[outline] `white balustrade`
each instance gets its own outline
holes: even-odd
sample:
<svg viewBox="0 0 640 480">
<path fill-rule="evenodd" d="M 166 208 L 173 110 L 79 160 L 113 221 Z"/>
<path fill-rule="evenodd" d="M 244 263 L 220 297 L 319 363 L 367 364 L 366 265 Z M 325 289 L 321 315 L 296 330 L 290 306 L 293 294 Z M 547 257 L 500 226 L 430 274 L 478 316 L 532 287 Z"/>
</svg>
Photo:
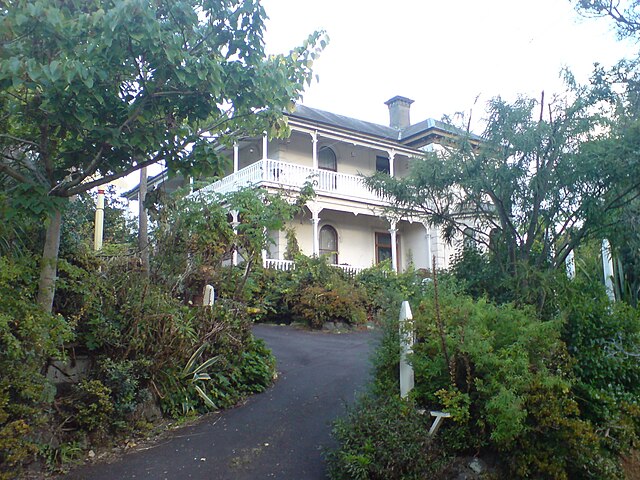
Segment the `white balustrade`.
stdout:
<svg viewBox="0 0 640 480">
<path fill-rule="evenodd" d="M 317 194 L 333 194 L 337 196 L 362 200 L 380 202 L 384 199 L 367 188 L 360 176 L 328 171 L 271 159 L 258 161 L 202 189 L 202 193 L 211 192 L 222 194 L 237 190 L 244 187 L 255 185 L 271 186 L 279 188 L 300 188 L 308 181 L 312 182 Z"/>
<path fill-rule="evenodd" d="M 284 271 L 287 271 L 295 269 L 295 262 L 290 260 L 266 259 L 265 266 L 266 264 L 266 268 Z"/>
</svg>

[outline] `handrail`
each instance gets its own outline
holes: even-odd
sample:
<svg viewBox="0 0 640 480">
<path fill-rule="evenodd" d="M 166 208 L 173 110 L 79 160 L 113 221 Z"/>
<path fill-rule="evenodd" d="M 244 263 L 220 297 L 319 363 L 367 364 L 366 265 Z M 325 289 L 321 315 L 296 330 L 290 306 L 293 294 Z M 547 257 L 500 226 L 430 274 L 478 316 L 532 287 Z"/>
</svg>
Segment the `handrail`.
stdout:
<svg viewBox="0 0 640 480">
<path fill-rule="evenodd" d="M 223 194 L 245 187 L 263 185 L 284 188 L 300 188 L 308 181 L 312 182 L 317 193 L 330 194 L 371 201 L 383 202 L 384 198 L 372 191 L 365 185 L 362 177 L 354 175 L 335 172 L 269 159 L 258 161 L 207 186 L 202 189 L 202 193 L 213 192 Z"/>
</svg>

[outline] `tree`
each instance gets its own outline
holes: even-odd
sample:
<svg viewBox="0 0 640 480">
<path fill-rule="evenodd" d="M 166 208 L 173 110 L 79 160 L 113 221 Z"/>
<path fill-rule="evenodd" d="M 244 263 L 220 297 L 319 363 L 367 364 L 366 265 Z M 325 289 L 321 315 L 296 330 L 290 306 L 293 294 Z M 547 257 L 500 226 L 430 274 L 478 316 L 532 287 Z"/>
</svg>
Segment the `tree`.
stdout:
<svg viewBox="0 0 640 480">
<path fill-rule="evenodd" d="M 620 38 L 629 37 L 633 37 L 640 33 L 640 4 L 635 0 L 578 0 L 576 3 L 576 8 L 581 14 L 589 16 L 605 17 L 609 17 L 615 21 L 618 34 Z"/>
<path fill-rule="evenodd" d="M 326 42 L 317 31 L 288 55 L 265 56 L 263 38 L 265 11 L 257 0 L 6 0 L 0 8 L 0 173 L 9 176 L 17 186 L 15 193 L 28 197 L 35 212 L 47 208 L 47 229 L 37 303 L 50 312 L 52 308 L 61 216 L 67 198 L 163 160 L 170 170 L 201 173 L 220 171 L 220 162 L 212 142 L 226 142 L 232 134 L 283 134 L 287 128 L 281 112 L 299 98 L 305 82 L 310 82 L 312 61 Z"/>
<path fill-rule="evenodd" d="M 485 130 L 480 137 L 460 128 L 459 135 L 440 151 L 427 154 L 417 162 L 407 178 L 399 179 L 377 174 L 368 180 L 370 186 L 385 193 L 401 214 L 409 215 L 417 210 L 431 224 L 440 226 L 449 241 L 458 236 L 471 236 L 499 259 L 504 275 L 522 281 L 525 288 L 527 272 L 553 270 L 563 266 L 566 255 L 585 239 L 597 235 L 614 222 L 615 214 L 636 197 L 640 183 L 637 143 L 627 130 L 620 131 L 617 126 L 624 123 L 617 115 L 625 101 L 605 79 L 601 70 L 597 70 L 591 85 L 582 88 L 568 75 L 569 91 L 548 101 L 522 97 L 511 104 L 497 97 L 489 101 Z"/>
</svg>

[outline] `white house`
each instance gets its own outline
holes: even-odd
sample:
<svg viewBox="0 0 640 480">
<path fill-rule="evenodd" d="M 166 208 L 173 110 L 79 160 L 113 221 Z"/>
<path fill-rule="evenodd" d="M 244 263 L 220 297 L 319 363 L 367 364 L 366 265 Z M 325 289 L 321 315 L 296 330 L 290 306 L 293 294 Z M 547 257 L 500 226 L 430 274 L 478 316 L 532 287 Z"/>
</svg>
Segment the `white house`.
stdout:
<svg viewBox="0 0 640 480">
<path fill-rule="evenodd" d="M 294 230 L 301 251 L 307 255 L 327 255 L 332 263 L 353 271 L 369 267 L 391 257 L 395 269 L 402 271 L 411 263 L 417 268 L 430 268 L 432 255 L 436 255 L 438 267 L 447 267 L 452 251 L 442 240 L 437 229 L 430 227 L 420 218 L 392 218 L 384 215 L 386 200 L 365 188 L 361 176 L 381 171 L 400 178 L 408 173 L 410 163 L 424 151 L 455 135 L 455 129 L 431 118 L 415 124 L 410 123 L 410 107 L 413 101 L 404 97 L 397 96 L 385 102 L 389 106 L 390 126 L 371 123 L 299 105 L 288 117 L 291 134 L 288 139 L 246 138 L 238 141 L 227 154 L 233 157 L 233 172 L 201 190 L 223 193 L 245 186 L 254 185 L 273 190 L 296 190 L 310 178 L 315 184 L 316 198 L 305 207 L 305 213 L 287 226 Z M 263 254 L 265 267 L 289 269 L 292 263 L 285 260 L 286 244 L 285 232 L 270 232 L 275 244 Z"/>
</svg>

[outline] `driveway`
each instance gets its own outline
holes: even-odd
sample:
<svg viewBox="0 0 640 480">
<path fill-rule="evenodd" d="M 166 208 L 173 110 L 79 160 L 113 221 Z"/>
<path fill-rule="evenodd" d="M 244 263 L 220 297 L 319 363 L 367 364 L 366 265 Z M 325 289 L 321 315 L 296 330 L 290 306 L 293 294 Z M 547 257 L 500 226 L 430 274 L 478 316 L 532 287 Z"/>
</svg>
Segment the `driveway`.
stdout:
<svg viewBox="0 0 640 480">
<path fill-rule="evenodd" d="M 101 480 L 122 479 L 198 479 L 217 480 L 272 479 L 311 480 L 327 478 L 322 449 L 331 445 L 330 422 L 343 413 L 345 404 L 353 401 L 357 392 L 363 389 L 369 377 L 370 366 L 369 362 L 376 336 L 365 332 L 338 335 L 297 330 L 290 327 L 259 325 L 253 330 L 256 336 L 264 339 L 277 358 L 279 378 L 273 387 L 266 392 L 252 397 L 243 406 L 207 416 L 201 423 L 178 430 L 149 449 L 128 454 L 115 463 L 82 467 L 66 477 L 70 480 L 83 479 Z"/>
</svg>

